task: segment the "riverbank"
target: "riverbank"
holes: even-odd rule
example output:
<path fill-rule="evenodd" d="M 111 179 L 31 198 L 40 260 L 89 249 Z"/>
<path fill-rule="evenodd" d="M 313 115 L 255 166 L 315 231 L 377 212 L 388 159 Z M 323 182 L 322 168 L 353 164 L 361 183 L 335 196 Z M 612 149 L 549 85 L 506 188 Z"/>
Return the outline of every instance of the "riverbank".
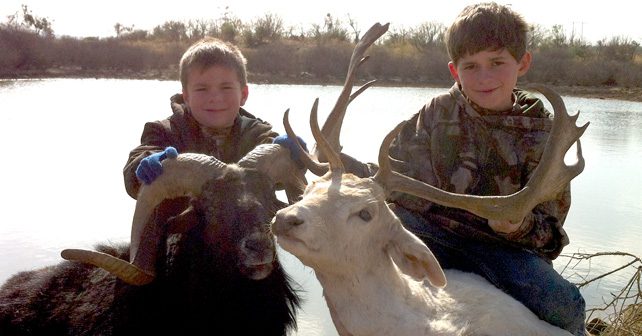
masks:
<path fill-rule="evenodd" d="M 591 98 L 604 99 L 615 99 L 620 100 L 642 102 L 642 88 L 638 87 L 596 86 L 580 86 L 558 85 L 543 84 L 549 86 L 562 95 Z M 320 79 L 312 77 L 302 76 L 296 77 L 284 77 L 278 78 L 268 75 L 252 74 L 249 76 L 259 83 L 280 84 L 315 84 L 326 85 L 330 84 L 339 85 L 343 85 L 343 79 Z M 437 87 L 450 87 L 453 82 L 424 82 L 420 83 L 414 82 L 405 82 L 399 78 L 394 80 L 377 80 L 377 86 Z"/>
<path fill-rule="evenodd" d="M 89 71 L 78 68 L 56 68 L 39 71 L 24 71 L 0 75 L 0 79 L 50 78 L 109 78 L 132 79 L 163 80 L 174 80 L 178 78 L 177 70 L 152 70 L 140 73 L 130 71 L 100 70 Z M 551 85 L 545 83 L 562 95 L 602 99 L 613 99 L 642 102 L 642 88 L 638 87 L 598 86 L 585 86 Z M 343 85 L 343 79 L 333 78 L 321 78 L 306 74 L 296 76 L 249 73 L 248 76 L 251 83 L 270 84 L 295 84 Z M 435 87 L 450 87 L 451 82 L 406 82 L 401 79 L 393 79 L 391 80 L 378 80 L 376 85 L 380 86 Z"/>
<path fill-rule="evenodd" d="M 599 86 L 553 86 L 557 92 L 563 95 L 592 98 L 607 99 L 614 99 L 639 102 L 642 102 L 642 88 L 638 87 L 631 88 L 623 87 Z"/>

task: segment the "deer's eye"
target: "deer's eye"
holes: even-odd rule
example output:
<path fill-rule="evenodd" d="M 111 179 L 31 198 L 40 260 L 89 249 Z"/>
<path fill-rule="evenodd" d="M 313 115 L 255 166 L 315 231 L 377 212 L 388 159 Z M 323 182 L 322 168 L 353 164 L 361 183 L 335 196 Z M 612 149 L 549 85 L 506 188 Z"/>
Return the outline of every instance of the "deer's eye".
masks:
<path fill-rule="evenodd" d="M 372 215 L 370 213 L 367 209 L 363 209 L 359 211 L 358 215 L 363 221 L 368 222 L 372 219 Z"/>

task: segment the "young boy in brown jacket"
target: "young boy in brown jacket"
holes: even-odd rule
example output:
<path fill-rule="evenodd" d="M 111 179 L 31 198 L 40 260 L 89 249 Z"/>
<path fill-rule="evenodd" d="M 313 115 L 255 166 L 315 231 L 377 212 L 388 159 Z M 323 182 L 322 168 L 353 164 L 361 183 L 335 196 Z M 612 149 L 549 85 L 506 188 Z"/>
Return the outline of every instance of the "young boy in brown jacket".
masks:
<path fill-rule="evenodd" d="M 180 62 L 180 79 L 183 93 L 171 96 L 171 106 L 173 114 L 166 119 L 145 124 L 141 138 L 141 144 L 131 151 L 123 171 L 126 190 L 131 197 L 136 199 L 141 183 L 150 183 L 162 173 L 162 161 L 168 157 L 174 157 L 179 153 L 197 153 L 211 155 L 226 163 L 235 163 L 258 145 L 266 143 L 279 143 L 286 146 L 295 146 L 285 136 L 279 137 L 270 124 L 257 118 L 242 108 L 248 97 L 249 91 L 247 83 L 246 60 L 238 48 L 231 44 L 212 38 L 206 38 L 192 45 L 183 55 Z M 189 217 L 195 215 L 189 208 L 189 197 L 184 197 L 165 201 L 159 205 L 152 219 L 142 228 L 132 227 L 130 254 L 131 263 L 149 275 L 147 281 L 151 281 L 155 275 L 155 265 L 159 239 L 169 222 L 176 220 L 197 220 Z"/>

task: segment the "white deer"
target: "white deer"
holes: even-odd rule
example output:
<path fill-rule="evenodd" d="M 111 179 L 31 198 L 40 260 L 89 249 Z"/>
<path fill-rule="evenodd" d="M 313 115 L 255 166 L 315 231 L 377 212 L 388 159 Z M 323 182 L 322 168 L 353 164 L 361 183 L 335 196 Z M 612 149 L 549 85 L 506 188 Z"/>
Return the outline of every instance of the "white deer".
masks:
<path fill-rule="evenodd" d="M 545 88 L 538 88 L 553 105 L 555 116 L 552 130 L 540 163 L 525 188 L 510 196 L 477 196 L 448 193 L 390 170 L 388 147 L 404 123 L 399 125 L 383 141 L 379 156 L 379 170 L 373 178 L 361 178 L 345 172 L 337 149 L 340 125 L 348 103 L 364 89 L 349 97 L 355 69 L 365 60 L 361 58 L 363 51 L 388 28 L 377 24 L 364 36 L 365 44 L 359 43 L 355 49 L 344 89 L 322 132 L 316 120 L 318 101 L 313 105 L 310 122 L 317 147 L 327 164 L 322 164 L 304 156 L 310 170 L 321 177 L 309 184 L 300 201 L 278 212 L 271 226 L 280 246 L 313 269 L 320 283 L 335 326 L 341 335 L 410 335 L 572 335 L 566 331 L 542 321 L 526 307 L 479 276 L 454 270 L 443 271 L 427 246 L 417 237 L 405 229 L 386 203 L 386 196 L 393 191 L 406 192 L 443 205 L 465 209 L 486 218 L 505 219 L 520 218 L 537 204 L 552 197 L 583 169 L 584 163 L 579 138 L 587 126 L 578 127 L 574 124 L 577 116 L 569 116 L 560 96 Z M 564 154 L 577 141 L 577 163 L 571 166 L 564 164 Z M 294 136 L 287 120 L 287 110 L 283 120 L 290 136 Z"/>

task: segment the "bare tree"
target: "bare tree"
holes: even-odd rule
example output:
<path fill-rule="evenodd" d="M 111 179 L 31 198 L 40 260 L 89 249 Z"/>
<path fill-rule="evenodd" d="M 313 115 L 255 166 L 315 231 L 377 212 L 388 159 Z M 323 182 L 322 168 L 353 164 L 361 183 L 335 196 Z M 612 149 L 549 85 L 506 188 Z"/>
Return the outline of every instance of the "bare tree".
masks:
<path fill-rule="evenodd" d="M 243 34 L 245 44 L 249 46 L 256 46 L 278 40 L 282 38 L 284 33 L 284 27 L 282 18 L 275 14 L 268 13 L 254 21 L 252 24 L 244 29 Z"/>
<path fill-rule="evenodd" d="M 410 43 L 418 50 L 422 52 L 440 46 L 443 42 L 443 40 L 446 29 L 445 25 L 440 23 L 431 22 L 422 23 L 422 24 L 410 31 Z"/>
<path fill-rule="evenodd" d="M 597 43 L 598 56 L 603 59 L 625 62 L 634 62 L 640 44 L 636 41 L 630 38 L 621 36 L 617 36 L 607 40 L 606 38 L 599 41 Z"/>
<path fill-rule="evenodd" d="M 127 34 L 127 35 L 134 31 L 134 25 L 128 26 L 126 26 L 120 23 L 116 23 L 114 26 L 115 34 L 116 32 L 116 37 L 120 37 L 123 35 Z"/>
<path fill-rule="evenodd" d="M 347 15 L 348 19 L 348 25 L 351 27 L 354 34 L 354 38 L 353 43 L 358 43 L 358 42 L 360 39 L 360 30 L 357 23 L 354 19 L 353 20 L 349 14 Z"/>
<path fill-rule="evenodd" d="M 544 43 L 546 36 L 546 29 L 542 26 L 537 24 L 529 25 L 529 38 L 527 46 L 529 50 L 533 50 L 540 47 Z"/>
<path fill-rule="evenodd" d="M 562 25 L 553 25 L 551 29 L 547 38 L 548 42 L 554 46 L 558 47 L 565 46 L 567 42 L 567 37 L 564 29 Z"/>
<path fill-rule="evenodd" d="M 242 21 L 230 12 L 229 7 L 226 6 L 224 14 L 220 21 L 219 27 L 220 31 L 220 38 L 226 41 L 232 42 L 236 42 L 237 38 L 241 35 L 244 29 Z"/>
<path fill-rule="evenodd" d="M 215 24 L 209 21 L 201 19 L 197 19 L 195 20 L 189 20 L 186 26 L 186 34 L 188 39 L 193 40 L 199 39 L 204 37 L 208 35 L 212 28 Z"/>
<path fill-rule="evenodd" d="M 314 39 L 318 41 L 331 40 L 344 41 L 348 41 L 348 32 L 346 28 L 342 27 L 342 23 L 339 19 L 335 18 L 329 13 L 327 13 L 324 19 L 323 27 L 317 24 L 313 24 L 313 28 L 310 35 Z"/>
<path fill-rule="evenodd" d="M 166 21 L 163 25 L 157 26 L 153 29 L 153 37 L 163 40 L 174 41 L 181 41 L 187 39 L 187 31 L 186 26 L 183 22 L 175 21 Z"/>
<path fill-rule="evenodd" d="M 34 15 L 27 5 L 22 4 L 21 8 L 21 12 L 17 12 L 7 17 L 8 21 L 7 26 L 20 29 L 20 28 L 34 31 L 38 35 L 43 35 L 46 37 L 54 37 L 54 32 L 52 26 L 52 20 L 45 17 L 39 17 Z"/>

